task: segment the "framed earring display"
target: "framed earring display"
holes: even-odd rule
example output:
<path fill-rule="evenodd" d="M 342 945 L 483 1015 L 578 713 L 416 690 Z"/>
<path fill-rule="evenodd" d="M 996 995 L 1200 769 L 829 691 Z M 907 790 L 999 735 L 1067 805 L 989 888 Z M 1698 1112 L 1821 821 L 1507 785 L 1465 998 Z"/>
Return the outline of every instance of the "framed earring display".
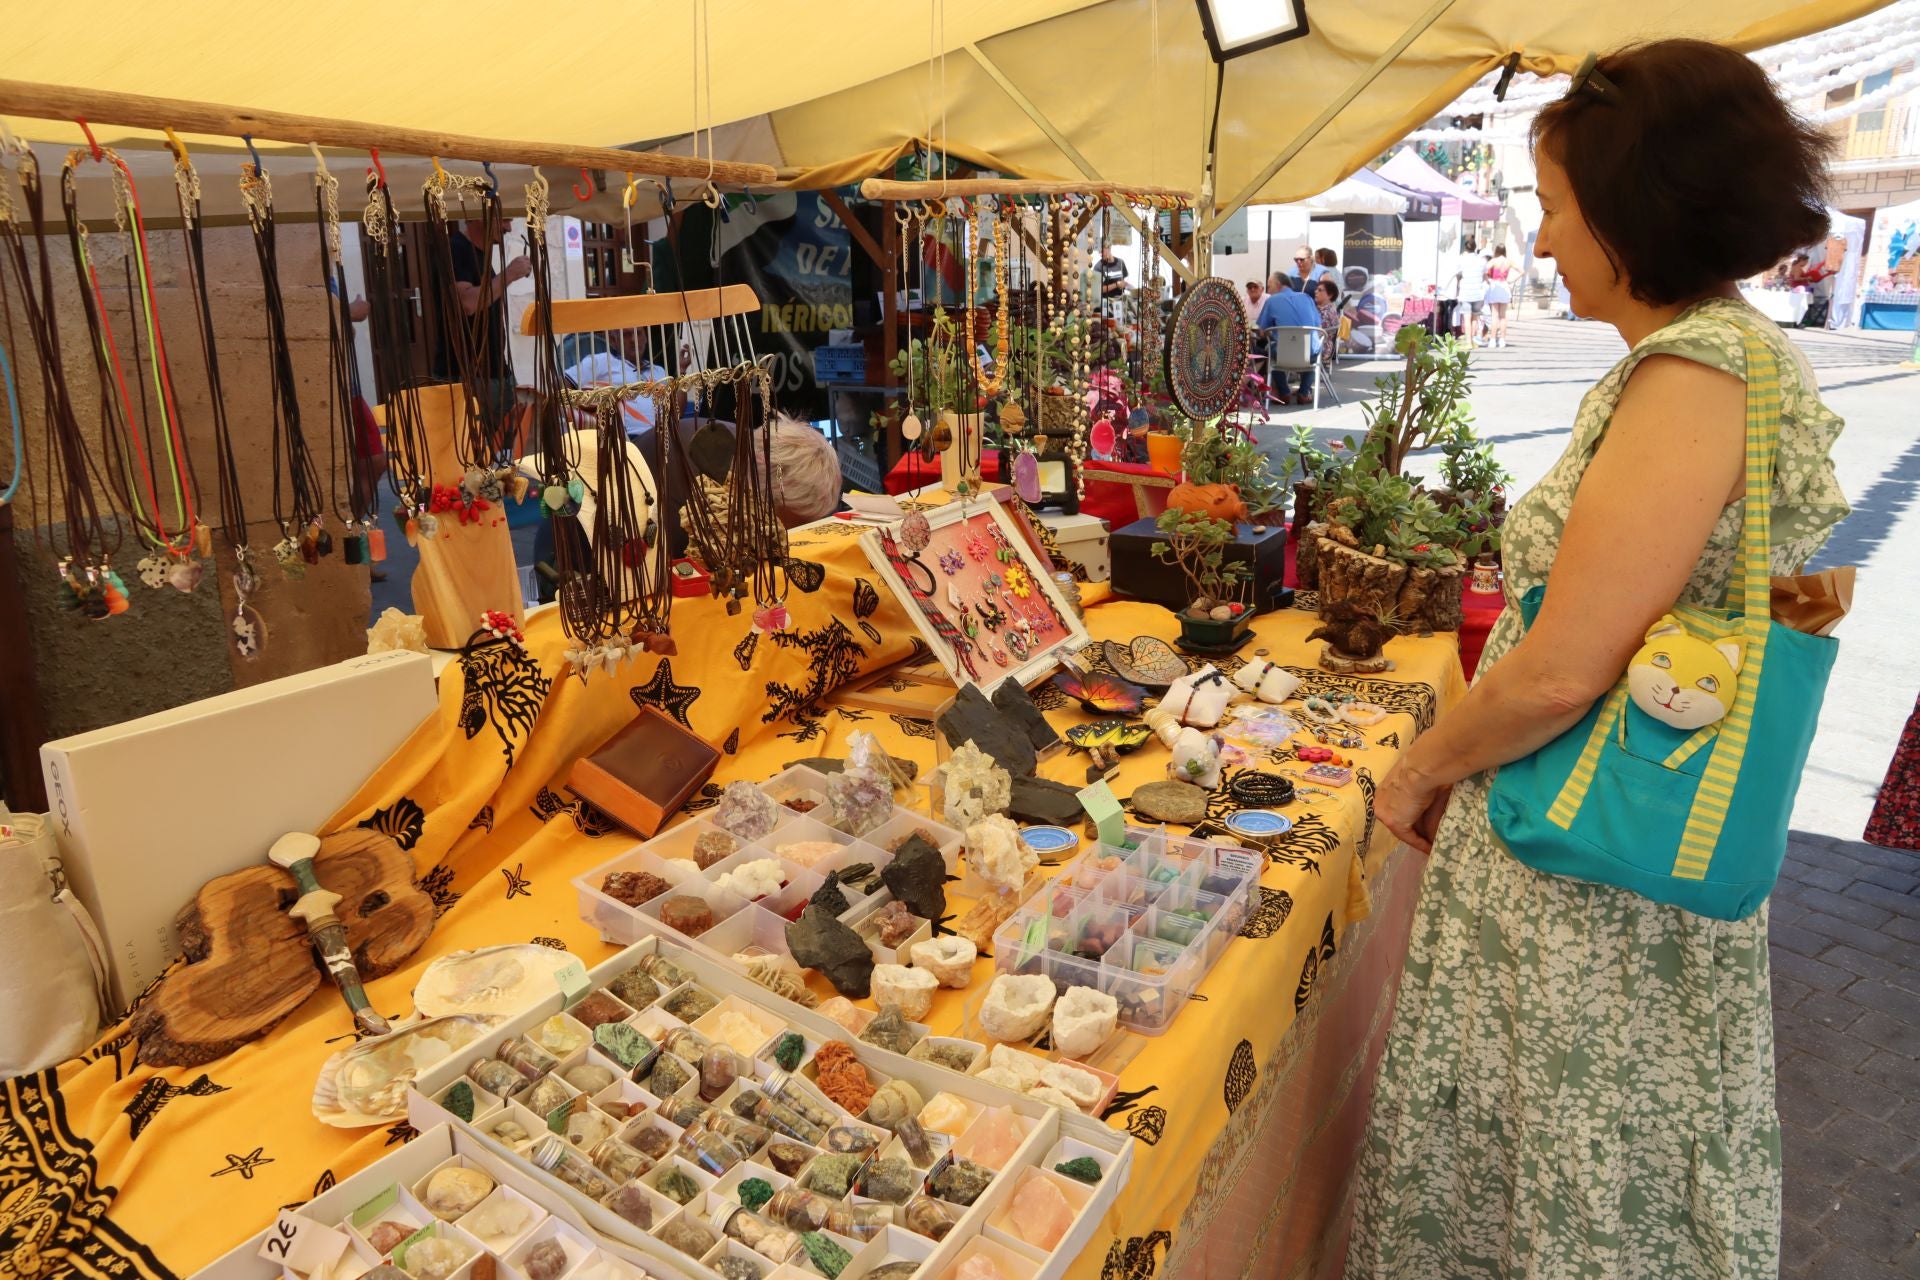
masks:
<path fill-rule="evenodd" d="M 988 696 L 1009 677 L 1029 685 L 1090 643 L 1084 624 L 1055 588 L 1049 568 L 999 502 L 947 503 L 866 532 L 860 544 L 885 584 L 904 605 L 920 633 L 956 686 L 971 682 Z"/>

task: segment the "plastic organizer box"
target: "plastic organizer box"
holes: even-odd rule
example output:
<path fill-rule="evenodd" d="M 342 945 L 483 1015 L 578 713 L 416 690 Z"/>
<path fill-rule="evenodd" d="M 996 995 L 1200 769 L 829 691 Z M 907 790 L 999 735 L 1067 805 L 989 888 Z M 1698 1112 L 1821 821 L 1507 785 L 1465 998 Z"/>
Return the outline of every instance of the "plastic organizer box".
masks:
<path fill-rule="evenodd" d="M 787 954 L 784 925 L 799 916 L 828 873 L 867 863 L 876 874 L 893 860 L 892 848 L 916 832 L 925 833 L 940 850 L 952 875 L 961 870 L 961 833 L 897 804 L 889 821 L 858 839 L 826 823 L 826 774 L 795 765 L 760 785 L 782 808 L 782 821 L 768 836 L 741 846 L 703 871 L 694 859 L 694 847 L 703 834 L 721 831 L 705 815 L 683 823 L 574 878 L 581 918 L 594 925 L 606 940 L 622 947 L 650 935 L 662 935 L 724 959 L 738 953 Z M 723 887 L 726 874 L 761 858 L 778 861 L 785 884 L 778 892 L 751 900 Z M 669 890 L 636 907 L 610 896 L 603 887 L 608 874 L 621 871 L 650 872 L 668 882 Z M 671 897 L 696 897 L 707 904 L 714 923 L 697 935 L 688 935 L 662 919 L 662 910 Z M 842 884 L 850 908 L 838 918 L 858 931 L 892 896 L 883 888 L 867 895 Z M 925 923 L 898 950 L 931 935 L 930 923 Z M 896 956 L 874 941 L 877 962 L 892 962 Z"/>
<path fill-rule="evenodd" d="M 1113 995 L 1120 1006 L 1119 1025 L 1145 1035 L 1162 1035 L 1251 914 L 1265 858 L 1250 850 L 1129 827 L 1127 838 L 1132 847 L 1098 846 L 1079 856 L 994 933 L 994 952 L 997 971 L 1047 975 L 1060 987 L 1087 985 Z"/>

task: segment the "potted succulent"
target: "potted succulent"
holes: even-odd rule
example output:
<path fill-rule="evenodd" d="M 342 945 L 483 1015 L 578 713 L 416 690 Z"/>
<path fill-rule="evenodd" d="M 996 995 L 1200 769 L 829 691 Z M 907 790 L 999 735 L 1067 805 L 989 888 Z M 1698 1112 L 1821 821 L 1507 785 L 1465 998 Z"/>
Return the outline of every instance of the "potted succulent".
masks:
<path fill-rule="evenodd" d="M 1463 505 L 1481 497 L 1488 499 L 1488 511 L 1496 523 L 1505 516 L 1505 485 L 1512 480 L 1512 475 L 1495 457 L 1490 443 L 1464 435 L 1444 444 L 1441 476 L 1445 488 L 1435 495 L 1445 505 Z"/>
<path fill-rule="evenodd" d="M 1223 515 L 1230 511 L 1245 511 L 1245 518 L 1257 523 L 1274 523 L 1274 509 L 1285 489 L 1283 479 L 1274 475 L 1267 456 L 1248 434 L 1224 431 L 1218 425 L 1187 421 L 1175 428 L 1175 434 L 1184 442 L 1181 452 L 1182 483 L 1169 492 L 1168 505 Z"/>
<path fill-rule="evenodd" d="M 1228 651 L 1238 646 L 1250 626 L 1253 614 L 1243 595 L 1253 572 L 1246 562 L 1226 559 L 1225 550 L 1234 535 L 1234 524 L 1199 512 L 1168 508 L 1155 523 L 1166 540 L 1153 542 L 1151 552 L 1158 559 L 1181 569 L 1191 603 L 1179 613 L 1183 642 L 1196 649 Z"/>
<path fill-rule="evenodd" d="M 1287 480 L 1298 470 L 1300 478 L 1291 482 L 1294 499 L 1291 533 L 1294 545 L 1296 581 L 1303 590 L 1315 590 L 1318 585 L 1316 546 L 1318 529 L 1314 525 L 1322 514 L 1320 491 L 1322 482 L 1337 472 L 1334 451 L 1320 447 L 1309 424 L 1297 423 L 1288 442 L 1287 467 L 1282 479 Z"/>

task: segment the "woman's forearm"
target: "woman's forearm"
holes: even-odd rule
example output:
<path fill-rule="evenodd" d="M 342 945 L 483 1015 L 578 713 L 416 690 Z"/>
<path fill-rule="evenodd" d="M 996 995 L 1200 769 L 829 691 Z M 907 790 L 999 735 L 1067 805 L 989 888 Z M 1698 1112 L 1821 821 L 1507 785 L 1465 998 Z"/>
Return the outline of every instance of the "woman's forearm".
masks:
<path fill-rule="evenodd" d="M 1435 787 L 1449 786 L 1469 776 L 1525 756 L 1555 739 L 1582 719 L 1594 700 L 1583 691 L 1575 693 L 1563 687 L 1535 661 L 1523 642 L 1479 679 L 1464 700 L 1415 741 L 1400 763 L 1420 780 Z"/>

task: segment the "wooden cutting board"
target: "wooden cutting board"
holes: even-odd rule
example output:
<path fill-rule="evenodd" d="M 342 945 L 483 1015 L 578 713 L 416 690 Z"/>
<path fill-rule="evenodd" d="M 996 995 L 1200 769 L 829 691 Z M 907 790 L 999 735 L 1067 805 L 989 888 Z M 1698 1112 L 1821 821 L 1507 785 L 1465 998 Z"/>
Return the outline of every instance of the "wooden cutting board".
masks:
<path fill-rule="evenodd" d="M 140 1041 L 139 1061 L 150 1066 L 197 1065 L 220 1057 L 265 1034 L 324 986 L 337 1004 L 342 1030 L 351 1030 L 351 1017 L 319 963 L 304 924 L 286 914 L 301 892 L 291 874 L 265 862 L 261 864 L 209 881 L 180 912 L 175 921 L 186 963 L 171 970 L 132 1015 L 129 1024 Z M 321 886 L 342 896 L 336 907 L 363 981 L 394 971 L 424 944 L 434 924 L 434 902 L 414 884 L 414 860 L 389 837 L 373 830 L 354 828 L 324 838 L 313 864 Z"/>

